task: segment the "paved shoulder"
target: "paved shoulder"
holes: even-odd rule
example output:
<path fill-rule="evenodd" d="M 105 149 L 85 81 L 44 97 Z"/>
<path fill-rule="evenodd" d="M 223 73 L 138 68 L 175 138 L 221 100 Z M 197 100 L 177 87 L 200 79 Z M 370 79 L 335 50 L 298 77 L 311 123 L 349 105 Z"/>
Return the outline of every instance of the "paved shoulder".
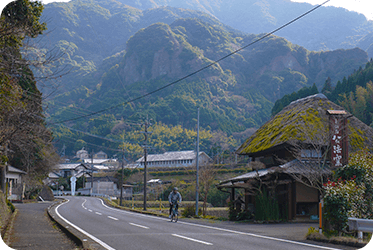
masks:
<path fill-rule="evenodd" d="M 37 250 L 52 249 L 57 249 L 66 250 L 77 249 L 76 244 L 72 241 L 52 223 L 47 214 L 46 210 L 52 203 L 29 203 L 27 204 L 14 204 L 19 211 L 15 219 L 11 237 L 10 247 L 17 249 L 33 249 Z"/>

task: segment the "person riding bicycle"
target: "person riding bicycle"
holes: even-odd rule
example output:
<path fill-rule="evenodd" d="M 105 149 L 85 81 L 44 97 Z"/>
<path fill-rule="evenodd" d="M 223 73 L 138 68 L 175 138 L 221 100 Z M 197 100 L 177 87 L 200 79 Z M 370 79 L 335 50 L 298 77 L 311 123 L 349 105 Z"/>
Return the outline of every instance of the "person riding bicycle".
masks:
<path fill-rule="evenodd" d="M 181 204 L 182 199 L 181 195 L 178 191 L 178 188 L 174 186 L 173 191 L 171 191 L 168 197 L 169 203 L 170 203 L 169 218 L 171 218 L 171 215 L 173 204 L 176 203 L 176 211 L 178 211 L 178 206 L 180 202 Z"/>

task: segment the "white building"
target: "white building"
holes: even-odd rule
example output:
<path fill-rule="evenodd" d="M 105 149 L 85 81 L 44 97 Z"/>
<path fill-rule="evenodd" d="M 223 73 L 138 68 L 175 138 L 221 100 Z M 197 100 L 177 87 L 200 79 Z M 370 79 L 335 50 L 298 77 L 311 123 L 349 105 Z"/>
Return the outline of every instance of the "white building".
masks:
<path fill-rule="evenodd" d="M 94 154 L 94 157 L 92 158 L 99 159 L 107 159 L 107 157 L 108 157 L 106 153 L 102 151 L 97 152 L 99 153 Z"/>
<path fill-rule="evenodd" d="M 89 156 L 88 150 L 87 152 L 84 148 L 84 146 L 81 150 L 77 151 L 76 156 L 78 158 L 82 160 L 83 159 L 91 158 Z"/>
<path fill-rule="evenodd" d="M 196 152 L 191 150 L 189 151 L 184 151 L 166 152 L 162 154 L 151 154 L 147 155 L 147 167 L 190 167 L 196 165 Z M 199 152 L 199 165 L 205 165 L 213 160 L 204 152 Z M 135 162 L 138 163 L 140 168 L 144 168 L 144 157 L 142 157 Z"/>
<path fill-rule="evenodd" d="M 9 165 L 7 165 L 6 170 L 6 175 L 5 175 L 8 188 L 8 192 L 7 197 L 10 200 L 22 200 L 23 190 L 23 175 L 24 175 L 28 174 L 26 172 L 16 168 Z"/>

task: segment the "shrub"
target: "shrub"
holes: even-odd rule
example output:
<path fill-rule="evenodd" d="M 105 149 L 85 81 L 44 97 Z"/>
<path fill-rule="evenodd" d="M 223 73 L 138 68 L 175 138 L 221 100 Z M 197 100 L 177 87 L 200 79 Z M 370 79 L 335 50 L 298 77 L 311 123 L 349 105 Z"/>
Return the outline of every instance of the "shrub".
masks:
<path fill-rule="evenodd" d="M 349 161 L 349 164 L 337 170 L 335 176 L 335 181 L 328 180 L 328 182 L 324 184 L 325 193 L 324 195 L 325 219 L 328 220 L 335 231 L 342 232 L 346 230 L 347 226 L 348 217 L 352 217 L 369 219 L 373 219 L 373 209 L 372 205 L 373 191 L 373 155 L 365 151 L 361 151 L 352 155 Z"/>
<path fill-rule="evenodd" d="M 345 231 L 347 227 L 348 223 L 348 217 L 347 213 L 350 208 L 347 199 L 342 195 L 344 194 L 336 194 L 332 195 L 329 195 L 324 198 L 324 208 L 325 218 L 328 218 L 328 220 L 335 230 L 340 231 Z"/>
<path fill-rule="evenodd" d="M 278 201 L 272 197 L 268 196 L 266 191 L 265 188 L 261 194 L 256 195 L 255 200 L 256 198 L 256 208 L 255 219 L 261 221 L 268 221 L 279 220 L 279 210 Z"/>
<path fill-rule="evenodd" d="M 187 217 L 195 217 L 196 208 L 195 204 L 193 205 L 189 205 L 185 207 L 182 213 L 182 216 Z M 198 215 L 200 216 L 202 213 L 202 211 L 200 207 L 198 210 Z"/>

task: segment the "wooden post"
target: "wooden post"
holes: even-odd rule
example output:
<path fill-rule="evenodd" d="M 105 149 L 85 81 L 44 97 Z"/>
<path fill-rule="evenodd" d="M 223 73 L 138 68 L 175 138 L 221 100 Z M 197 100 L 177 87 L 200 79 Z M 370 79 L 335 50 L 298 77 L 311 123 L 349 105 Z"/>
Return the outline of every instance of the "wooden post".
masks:
<path fill-rule="evenodd" d="M 322 204 L 323 203 L 319 202 L 319 233 L 322 234 Z"/>

